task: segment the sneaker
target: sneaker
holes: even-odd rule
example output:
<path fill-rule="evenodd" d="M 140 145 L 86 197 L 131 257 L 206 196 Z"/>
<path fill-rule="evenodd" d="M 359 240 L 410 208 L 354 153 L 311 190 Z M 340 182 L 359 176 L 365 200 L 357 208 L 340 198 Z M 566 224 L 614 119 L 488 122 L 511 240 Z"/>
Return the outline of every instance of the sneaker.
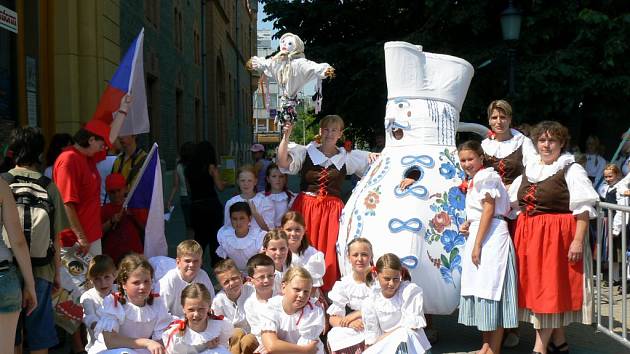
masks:
<path fill-rule="evenodd" d="M 505 337 L 505 339 L 503 343 L 503 347 L 506 348 L 512 348 L 517 347 L 520 341 L 520 337 L 517 334 L 513 332 L 509 332 Z"/>

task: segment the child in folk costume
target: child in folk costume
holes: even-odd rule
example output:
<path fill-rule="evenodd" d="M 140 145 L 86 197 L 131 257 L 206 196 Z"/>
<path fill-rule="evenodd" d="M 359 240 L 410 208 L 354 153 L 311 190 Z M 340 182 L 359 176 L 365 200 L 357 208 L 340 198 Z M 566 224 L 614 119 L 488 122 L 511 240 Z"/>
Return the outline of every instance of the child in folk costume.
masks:
<path fill-rule="evenodd" d="M 324 329 L 325 314 L 322 308 L 311 302 L 310 298 L 312 286 L 312 280 L 310 274 L 303 267 L 292 267 L 285 273 L 282 285 L 282 296 L 275 296 L 268 301 L 267 306 L 259 313 L 262 320 L 262 339 L 264 347 L 271 353 L 279 352 L 292 353 L 305 352 L 323 354 L 324 350 L 323 345 L 319 338 Z"/>
<path fill-rule="evenodd" d="M 273 227 L 274 213 L 273 206 L 270 201 L 265 198 L 264 194 L 256 194 L 256 189 L 257 181 L 256 172 L 253 166 L 246 165 L 239 168 L 237 172 L 237 183 L 240 194 L 233 197 L 225 203 L 224 214 L 224 226 L 230 226 L 230 207 L 237 202 L 245 202 L 249 205 L 251 210 L 250 214 L 253 219 L 252 227 L 267 231 Z"/>
<path fill-rule="evenodd" d="M 337 281 L 328 295 L 332 302 L 327 311 L 330 316 L 329 322 L 333 328 L 327 334 L 329 348 L 333 354 L 340 354 L 344 353 L 351 354 L 361 353 L 365 347 L 364 340 L 363 321 L 361 313 L 361 303 L 372 293 L 369 287 L 374 280 L 372 273 L 372 259 L 373 255 L 371 242 L 364 238 L 356 238 L 348 244 L 348 256 L 352 269 L 352 273 Z M 347 313 L 347 307 L 352 311 Z"/>
<path fill-rule="evenodd" d="M 296 194 L 288 190 L 287 182 L 288 183 L 287 175 L 281 172 L 278 166 L 272 163 L 266 168 L 266 185 L 265 190 L 261 192 L 268 201 L 269 203 L 273 205 L 274 212 L 273 225 L 269 225 L 271 229 L 281 227 L 281 221 L 283 216 L 292 205 L 295 200 Z"/>
<path fill-rule="evenodd" d="M 291 264 L 294 266 L 301 266 L 308 270 L 313 278 L 313 282 L 314 292 L 313 297 L 322 297 L 323 294 L 320 292 L 320 288 L 323 284 L 323 279 L 326 269 L 324 254 L 310 245 L 308 239 L 305 234 L 306 232 L 306 224 L 302 215 L 295 211 L 289 211 L 283 216 L 281 224 L 282 228 L 288 236 L 289 248 L 291 252 Z"/>
<path fill-rule="evenodd" d="M 466 209 L 467 221 L 462 225 L 461 232 L 468 235 L 462 260 L 461 294 L 459 316 L 459 323 L 469 326 L 476 326 L 483 334 L 483 345 L 479 353 L 500 353 L 504 328 L 518 328 L 515 259 L 514 250 L 505 218 L 510 213 L 510 200 L 500 176 L 492 167 L 483 168 L 484 153 L 480 143 L 476 141 L 466 141 L 458 147 L 460 165 L 469 178 L 466 186 Z"/>
<path fill-rule="evenodd" d="M 262 247 L 263 253 L 270 257 L 274 261 L 275 270 L 274 291 L 276 294 L 280 294 L 284 274 L 291 265 L 292 261 L 292 256 L 289 250 L 287 233 L 280 229 L 274 230 L 267 233 L 264 238 Z"/>
<path fill-rule="evenodd" d="M 362 303 L 361 311 L 365 333 L 365 342 L 367 349 L 362 353 L 407 353 L 422 354 L 428 351 L 431 347 L 423 329 L 426 325 L 423 310 L 423 300 L 422 289 L 410 281 L 409 273 L 402 265 L 400 260 L 395 254 L 387 253 L 378 259 L 375 267 L 380 288 L 375 288 L 371 295 Z"/>
<path fill-rule="evenodd" d="M 107 255 L 97 255 L 92 258 L 88 267 L 87 277 L 94 287 L 82 294 L 80 298 L 80 302 L 83 309 L 83 323 L 86 325 L 88 342 L 85 348 L 87 352 L 94 344 L 96 339 L 94 335 L 94 329 L 100 317 L 98 311 L 103 305 L 104 298 L 111 294 L 113 290 L 114 282 L 116 278 L 116 267 L 111 257 Z"/>
<path fill-rule="evenodd" d="M 184 288 L 181 294 L 181 303 L 185 316 L 184 320 L 175 320 L 163 334 L 162 339 L 168 354 L 231 354 L 227 347 L 228 343 L 233 331 L 233 327 L 231 323 L 211 314 L 210 313 L 211 295 L 208 289 L 204 284 L 198 283 L 192 283 Z"/>
<path fill-rule="evenodd" d="M 329 291 L 340 275 L 336 253 L 336 244 L 339 231 L 339 221 L 344 204 L 341 199 L 341 188 L 346 176 L 354 174 L 361 176 L 367 170 L 369 162 L 373 161 L 380 155 L 358 150 L 345 151 L 346 149 L 337 147 L 337 142 L 341 138 L 344 127 L 344 123 L 341 117 L 334 115 L 330 115 L 323 118 L 320 123 L 320 138 L 305 146 L 295 144 L 289 145 L 289 140 L 293 127 L 292 123 L 286 123 L 283 130 L 283 136 L 278 149 L 277 163 L 282 172 L 301 175 L 300 193 L 293 204 L 292 209 L 301 213 L 306 221 L 306 231 L 311 245 L 326 254 L 326 269 L 323 281 L 323 291 Z"/>
<path fill-rule="evenodd" d="M 162 334 L 172 320 L 172 316 L 168 312 L 165 305 L 159 296 L 152 292 L 153 269 L 147 259 L 140 255 L 132 254 L 123 258 L 119 266 L 117 281 L 120 292 L 108 295 L 104 300 L 100 312 L 101 316 L 94 329 L 94 333 L 97 338 L 96 342 L 89 350 L 89 354 L 117 354 L 128 353 L 148 354 L 165 351 L 161 340 Z"/>
<path fill-rule="evenodd" d="M 236 202 L 230 206 L 229 211 L 231 226 L 224 226 L 218 231 L 217 236 L 219 246 L 216 252 L 218 256 L 224 259 L 228 258 L 232 259 L 240 271 L 245 275 L 247 260 L 252 256 L 260 251 L 265 232 L 257 228 L 250 225 L 252 220 L 252 211 L 248 202 Z"/>
<path fill-rule="evenodd" d="M 181 303 L 181 298 L 182 290 L 187 286 L 193 283 L 199 283 L 204 284 L 212 296 L 214 296 L 214 291 L 212 283 L 206 271 L 201 268 L 203 256 L 203 251 L 200 244 L 196 241 L 192 240 L 183 240 L 177 247 L 176 268 L 169 270 L 163 277 L 159 279 L 159 290 L 170 314 L 177 317 L 182 317 L 184 313 Z"/>
<path fill-rule="evenodd" d="M 245 308 L 246 318 L 251 328 L 251 333 L 255 335 L 260 345 L 255 352 L 265 352 L 264 346 L 262 346 L 262 340 L 261 333 L 262 323 L 260 315 L 260 309 L 265 306 L 270 298 L 276 294 L 274 290 L 275 268 L 273 260 L 268 256 L 262 253 L 252 256 L 248 262 L 248 278 L 254 286 L 255 291 L 245 302 Z"/>
<path fill-rule="evenodd" d="M 222 316 L 234 326 L 234 330 L 229 342 L 229 348 L 232 353 L 253 353 L 259 344 L 255 336 L 251 334 L 251 328 L 247 320 L 245 312 L 245 301 L 256 291 L 250 284 L 243 285 L 243 276 L 232 259 L 227 259 L 219 262 L 214 266 L 214 271 L 218 281 L 222 289 L 212 301 L 211 307 L 214 314 L 218 316 Z"/>

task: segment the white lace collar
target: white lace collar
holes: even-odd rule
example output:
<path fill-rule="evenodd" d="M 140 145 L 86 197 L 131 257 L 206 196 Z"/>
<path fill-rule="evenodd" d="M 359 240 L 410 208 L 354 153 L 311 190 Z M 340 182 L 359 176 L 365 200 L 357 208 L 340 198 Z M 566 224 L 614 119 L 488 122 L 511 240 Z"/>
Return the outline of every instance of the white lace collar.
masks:
<path fill-rule="evenodd" d="M 517 130 L 511 129 L 512 138 L 504 141 L 499 141 L 495 139 L 487 138 L 483 140 L 481 144 L 485 154 L 498 158 L 504 158 L 506 157 L 518 149 L 523 143 L 525 136 Z"/>
<path fill-rule="evenodd" d="M 404 289 L 410 284 L 407 280 L 400 285 L 400 286 L 396 293 L 390 298 L 385 298 L 382 293 L 380 287 L 376 286 L 372 288 L 373 294 L 373 303 L 374 307 L 378 312 L 385 313 L 398 313 L 402 310 L 403 300 L 402 296 Z"/>
<path fill-rule="evenodd" d="M 371 291 L 370 287 L 365 283 L 360 283 L 354 280 L 353 275 L 349 274 L 350 275 L 344 276 L 341 280 L 344 285 L 346 289 L 346 293 L 350 294 L 354 297 L 361 298 L 366 298 L 370 295 Z"/>
<path fill-rule="evenodd" d="M 289 197 L 286 192 L 283 191 L 279 193 L 273 193 L 267 194 L 262 192 L 264 197 L 265 197 L 275 202 L 279 202 L 286 201 L 290 198 Z M 289 192 L 290 194 L 294 196 L 296 194 L 290 191 Z"/>
<path fill-rule="evenodd" d="M 525 169 L 526 175 L 529 181 L 533 183 L 537 183 L 546 179 L 554 175 L 559 171 L 575 161 L 574 156 L 569 153 L 562 153 L 558 158 L 558 159 L 551 164 L 547 165 L 548 164 L 543 163 L 540 157 L 530 160 L 527 165 Z"/>
<path fill-rule="evenodd" d="M 307 145 L 307 152 L 313 164 L 321 166 L 326 167 L 326 162 L 330 161 L 330 163 L 334 164 L 337 169 L 340 170 L 342 169 L 346 161 L 346 152 L 344 148 L 337 147 L 338 153 L 328 159 L 318 148 L 322 145 L 315 142 L 312 142 Z"/>

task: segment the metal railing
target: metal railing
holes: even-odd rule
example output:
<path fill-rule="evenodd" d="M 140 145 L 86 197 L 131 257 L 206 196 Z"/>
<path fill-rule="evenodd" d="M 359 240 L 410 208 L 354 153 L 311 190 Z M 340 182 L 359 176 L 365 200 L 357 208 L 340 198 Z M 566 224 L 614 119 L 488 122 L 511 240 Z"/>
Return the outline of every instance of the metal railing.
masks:
<path fill-rule="evenodd" d="M 628 274 L 628 260 L 629 256 L 627 238 L 628 213 L 630 213 L 630 207 L 610 203 L 600 202 L 597 206 L 596 271 L 596 289 L 595 293 L 597 329 L 630 348 L 630 342 L 628 338 L 628 290 L 627 286 Z M 621 213 L 621 234 L 616 237 L 621 237 L 621 256 L 619 261 L 621 269 L 621 298 L 616 297 L 613 291 L 613 253 L 615 252 L 613 244 L 613 221 L 615 213 Z M 607 274 L 607 289 L 603 289 L 602 282 L 604 275 L 602 271 L 602 250 L 606 249 L 608 267 Z M 607 326 L 603 322 L 603 317 L 607 317 Z M 620 306 L 620 315 L 615 316 L 618 312 Z"/>

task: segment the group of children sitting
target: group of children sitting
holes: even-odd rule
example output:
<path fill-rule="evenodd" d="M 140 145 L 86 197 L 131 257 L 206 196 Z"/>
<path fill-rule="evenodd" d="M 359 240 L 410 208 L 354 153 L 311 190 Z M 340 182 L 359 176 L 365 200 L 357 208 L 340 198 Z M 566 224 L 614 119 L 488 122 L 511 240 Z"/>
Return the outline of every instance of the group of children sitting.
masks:
<path fill-rule="evenodd" d="M 91 353 L 324 353 L 324 346 L 320 338 L 328 323 L 332 328 L 327 334 L 330 350 L 335 353 L 380 353 L 389 345 L 420 343 L 412 352 L 422 353 L 430 347 L 422 329 L 426 325 L 422 309 L 422 289 L 409 281 L 398 257 L 392 254 L 384 254 L 373 267 L 371 243 L 361 237 L 352 242 L 347 255 L 352 265 L 352 273 L 338 281 L 328 295 L 331 304 L 325 304 L 324 296 L 315 292 L 322 276 L 323 260 L 302 259 L 304 254 L 316 253 L 305 240 L 301 215 L 289 211 L 281 221 L 291 236 L 281 228 L 267 232 L 259 243 L 259 252 L 254 252 L 242 265 L 238 259 L 226 258 L 215 265 L 214 274 L 221 289 L 216 295 L 210 277 L 201 267 L 203 251 L 197 241 L 185 240 L 177 246 L 176 268 L 170 270 L 159 279 L 155 279 L 155 271 L 148 259 L 136 253 L 124 256 L 117 269 L 109 255 L 95 256 L 89 267 L 88 276 L 94 287 L 81 296 L 89 342 L 85 350 Z M 236 203 L 229 209 L 238 215 L 240 208 Z"/>

